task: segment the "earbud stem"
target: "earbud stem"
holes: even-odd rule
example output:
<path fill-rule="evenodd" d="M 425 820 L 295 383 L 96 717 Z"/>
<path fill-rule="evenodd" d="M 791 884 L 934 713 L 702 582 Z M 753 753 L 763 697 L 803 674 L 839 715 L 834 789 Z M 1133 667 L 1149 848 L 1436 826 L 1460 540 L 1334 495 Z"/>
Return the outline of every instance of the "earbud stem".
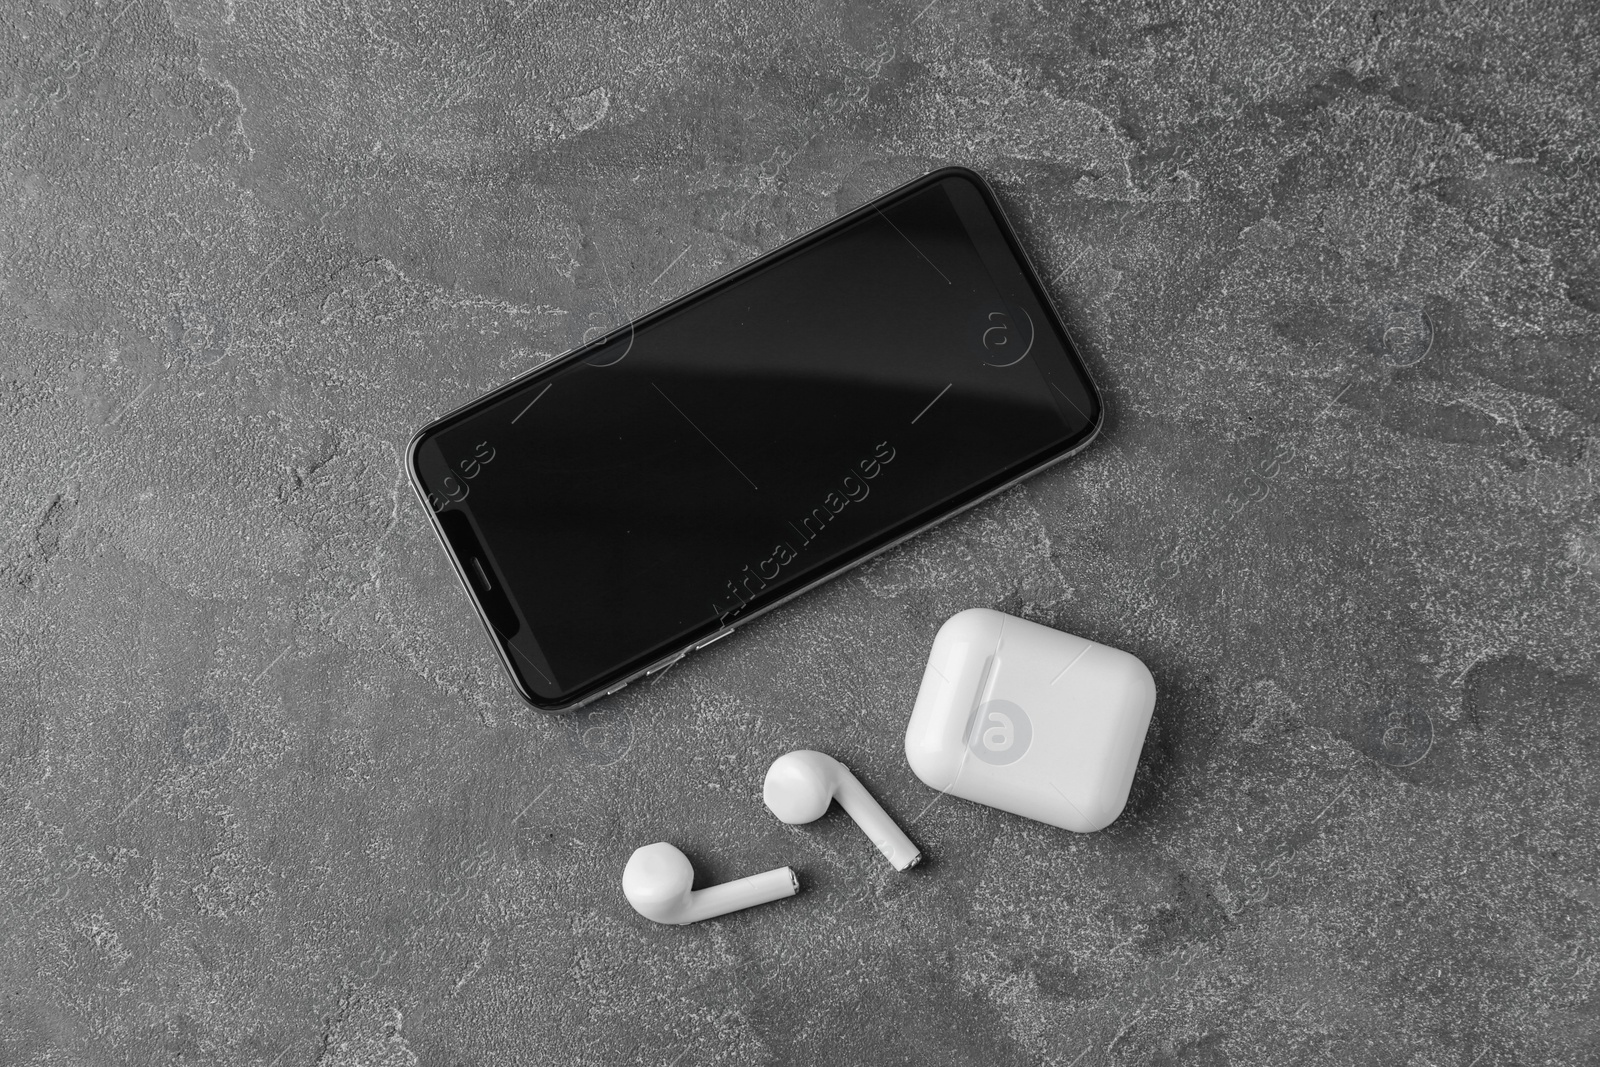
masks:
<path fill-rule="evenodd" d="M 848 769 L 841 766 L 843 776 L 835 795 L 840 804 L 877 846 L 896 870 L 904 871 L 920 862 L 922 853 Z"/>
<path fill-rule="evenodd" d="M 678 924 L 683 925 L 704 920 L 795 895 L 799 888 L 798 878 L 792 868 L 787 866 L 691 892 L 685 916 Z"/>

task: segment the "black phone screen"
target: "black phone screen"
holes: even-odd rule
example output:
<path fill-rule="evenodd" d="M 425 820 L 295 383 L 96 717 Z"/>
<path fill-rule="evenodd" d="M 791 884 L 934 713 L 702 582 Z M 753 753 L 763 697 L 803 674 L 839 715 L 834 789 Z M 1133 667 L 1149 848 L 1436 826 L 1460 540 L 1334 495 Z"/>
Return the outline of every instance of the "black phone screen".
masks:
<path fill-rule="evenodd" d="M 950 169 L 920 179 L 431 425 L 412 443 L 412 475 L 522 694 L 543 708 L 575 703 L 939 519 L 1090 439 L 1101 414 L 1094 388 L 985 183 L 969 171 Z"/>

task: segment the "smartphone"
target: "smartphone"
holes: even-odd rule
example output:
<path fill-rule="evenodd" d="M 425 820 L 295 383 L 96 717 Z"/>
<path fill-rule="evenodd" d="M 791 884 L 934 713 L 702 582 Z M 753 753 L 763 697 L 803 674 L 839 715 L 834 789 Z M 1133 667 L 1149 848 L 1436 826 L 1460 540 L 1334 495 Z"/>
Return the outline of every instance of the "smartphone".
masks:
<path fill-rule="evenodd" d="M 758 616 L 1085 447 L 1100 429 L 1102 404 L 1058 314 L 987 183 L 972 170 L 948 167 L 913 181 L 503 386 L 424 427 L 408 447 L 407 469 L 433 525 L 517 690 L 532 706 L 553 711 L 576 707 L 668 666 Z"/>

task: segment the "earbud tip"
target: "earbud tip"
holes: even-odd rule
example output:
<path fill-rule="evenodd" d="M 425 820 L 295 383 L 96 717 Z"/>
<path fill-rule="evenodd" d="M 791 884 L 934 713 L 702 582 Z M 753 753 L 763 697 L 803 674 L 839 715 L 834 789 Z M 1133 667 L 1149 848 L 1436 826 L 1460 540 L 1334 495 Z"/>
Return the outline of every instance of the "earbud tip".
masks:
<path fill-rule="evenodd" d="M 769 770 L 764 782 L 763 799 L 766 806 L 780 821 L 791 825 L 809 823 L 821 818 L 835 798 L 829 785 L 804 764 L 780 759 Z"/>

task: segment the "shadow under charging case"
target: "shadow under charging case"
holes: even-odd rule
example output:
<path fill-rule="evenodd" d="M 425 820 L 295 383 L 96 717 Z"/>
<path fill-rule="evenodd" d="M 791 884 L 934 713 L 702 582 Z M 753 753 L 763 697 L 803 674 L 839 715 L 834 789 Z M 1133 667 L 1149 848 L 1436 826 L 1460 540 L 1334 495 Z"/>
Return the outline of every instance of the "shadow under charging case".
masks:
<path fill-rule="evenodd" d="M 934 789 L 1076 832 L 1091 832 L 1109 825 L 1124 809 L 1155 702 L 1155 683 L 1144 663 L 1129 653 L 989 609 L 976 608 L 957 613 L 942 626 L 934 642 L 905 739 L 906 757 L 917 777 Z"/>

